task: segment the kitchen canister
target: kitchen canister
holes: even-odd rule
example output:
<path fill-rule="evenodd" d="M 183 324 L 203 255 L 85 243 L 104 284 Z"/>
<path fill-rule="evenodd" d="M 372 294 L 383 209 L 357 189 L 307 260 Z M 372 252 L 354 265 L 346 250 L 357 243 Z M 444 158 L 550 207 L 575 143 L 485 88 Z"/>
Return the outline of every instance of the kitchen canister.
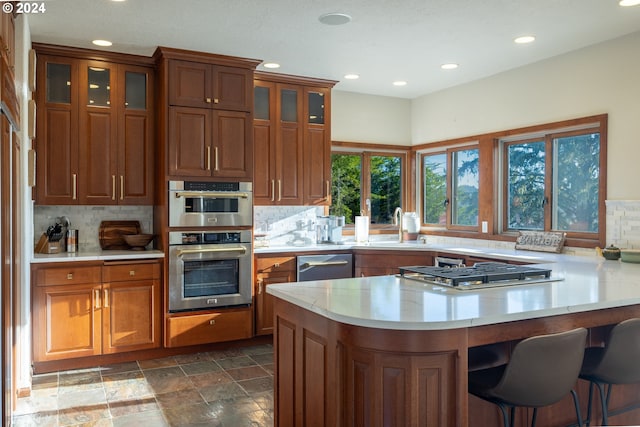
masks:
<path fill-rule="evenodd" d="M 355 239 L 357 243 L 364 243 L 368 242 L 369 236 L 369 226 L 370 220 L 368 216 L 355 216 Z"/>
<path fill-rule="evenodd" d="M 76 229 L 69 229 L 66 233 L 66 252 L 69 252 L 74 253 L 78 251 L 78 230 Z"/>

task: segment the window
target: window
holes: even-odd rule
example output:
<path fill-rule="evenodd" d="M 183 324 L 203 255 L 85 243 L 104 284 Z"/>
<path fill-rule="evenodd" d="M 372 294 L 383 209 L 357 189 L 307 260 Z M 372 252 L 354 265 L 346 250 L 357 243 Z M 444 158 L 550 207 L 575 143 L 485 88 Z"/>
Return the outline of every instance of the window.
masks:
<path fill-rule="evenodd" d="M 431 225 L 445 226 L 454 228 L 477 227 L 478 219 L 479 201 L 478 197 L 479 189 L 479 149 L 475 148 L 449 149 L 445 153 L 426 154 L 422 156 L 422 164 L 424 185 L 422 198 L 423 202 L 423 223 Z"/>
<path fill-rule="evenodd" d="M 330 208 L 330 215 L 344 216 L 347 224 L 354 224 L 354 218 L 362 212 L 367 213 L 371 218 L 371 224 L 391 224 L 393 220 L 393 214 L 396 207 L 402 207 L 403 195 L 402 177 L 403 173 L 403 160 L 404 154 L 374 153 L 369 152 L 353 153 L 333 152 L 332 157 L 332 204 Z"/>
<path fill-rule="evenodd" d="M 600 172 L 601 152 L 599 132 L 581 130 L 577 131 L 544 135 L 538 139 L 525 141 L 512 141 L 504 144 L 505 161 L 504 227 L 505 231 L 518 230 L 546 230 L 563 231 L 574 234 L 599 232 Z"/>

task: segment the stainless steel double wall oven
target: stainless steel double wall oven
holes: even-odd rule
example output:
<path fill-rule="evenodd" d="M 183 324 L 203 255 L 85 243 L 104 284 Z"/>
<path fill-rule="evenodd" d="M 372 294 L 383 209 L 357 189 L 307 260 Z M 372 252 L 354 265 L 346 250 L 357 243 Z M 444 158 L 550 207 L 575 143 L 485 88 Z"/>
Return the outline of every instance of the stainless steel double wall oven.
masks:
<path fill-rule="evenodd" d="M 252 304 L 252 240 L 253 206 L 252 182 L 215 182 L 169 181 L 169 224 L 171 228 L 169 235 L 169 311 L 173 312 Z"/>

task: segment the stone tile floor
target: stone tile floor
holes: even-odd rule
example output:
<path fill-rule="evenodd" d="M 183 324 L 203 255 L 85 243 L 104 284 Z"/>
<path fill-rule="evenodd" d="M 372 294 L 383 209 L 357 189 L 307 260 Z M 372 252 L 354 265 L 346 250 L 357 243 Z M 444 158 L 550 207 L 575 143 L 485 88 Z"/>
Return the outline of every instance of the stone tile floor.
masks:
<path fill-rule="evenodd" d="M 216 427 L 273 426 L 273 347 L 269 344 L 248 347 L 110 365 L 96 368 L 34 375 L 31 396 L 19 399 L 14 415 L 13 426 L 133 426 L 137 427 L 174 426 L 212 426 Z"/>

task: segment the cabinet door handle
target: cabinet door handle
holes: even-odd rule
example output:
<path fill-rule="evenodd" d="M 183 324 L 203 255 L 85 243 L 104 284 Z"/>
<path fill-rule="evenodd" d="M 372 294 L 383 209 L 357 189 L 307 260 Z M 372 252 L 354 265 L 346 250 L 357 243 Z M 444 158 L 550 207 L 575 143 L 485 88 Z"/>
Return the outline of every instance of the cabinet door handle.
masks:
<path fill-rule="evenodd" d="M 274 202 L 275 200 L 275 180 L 272 179 L 271 182 L 271 201 Z"/>
<path fill-rule="evenodd" d="M 124 198 L 124 177 L 122 174 L 120 177 L 120 200 L 123 200 Z"/>
<path fill-rule="evenodd" d="M 103 291 L 104 297 L 104 304 L 103 304 L 105 308 L 108 308 L 109 306 L 109 291 L 108 289 L 104 289 Z"/>
<path fill-rule="evenodd" d="M 211 169 L 211 147 L 209 146 L 207 146 L 207 166 L 206 168 L 209 172 Z"/>
<path fill-rule="evenodd" d="M 219 103 L 219 99 L 218 98 L 214 98 L 214 103 L 217 104 Z"/>
<path fill-rule="evenodd" d="M 100 297 L 100 290 L 98 289 L 94 289 L 94 305 L 95 309 L 99 309 L 101 308 Z"/>
<path fill-rule="evenodd" d="M 212 101 L 213 100 L 209 97 L 206 97 L 205 100 L 205 102 L 210 104 Z"/>
<path fill-rule="evenodd" d="M 112 200 L 115 200 L 116 198 L 116 176 L 114 175 L 112 175 Z"/>
<path fill-rule="evenodd" d="M 216 320 L 212 319 L 210 320 L 209 321 L 209 325 L 214 326 L 216 322 L 214 321 Z"/>
<path fill-rule="evenodd" d="M 280 178 L 278 181 L 278 201 L 281 201 L 282 199 L 282 184 Z"/>
<path fill-rule="evenodd" d="M 218 147 L 214 147 L 214 171 L 219 171 L 219 152 Z"/>
<path fill-rule="evenodd" d="M 262 294 L 262 287 L 263 283 L 261 279 L 259 282 L 258 280 L 258 293 L 259 295 Z"/>
<path fill-rule="evenodd" d="M 75 200 L 77 199 L 77 174 L 72 174 L 72 199 Z"/>

